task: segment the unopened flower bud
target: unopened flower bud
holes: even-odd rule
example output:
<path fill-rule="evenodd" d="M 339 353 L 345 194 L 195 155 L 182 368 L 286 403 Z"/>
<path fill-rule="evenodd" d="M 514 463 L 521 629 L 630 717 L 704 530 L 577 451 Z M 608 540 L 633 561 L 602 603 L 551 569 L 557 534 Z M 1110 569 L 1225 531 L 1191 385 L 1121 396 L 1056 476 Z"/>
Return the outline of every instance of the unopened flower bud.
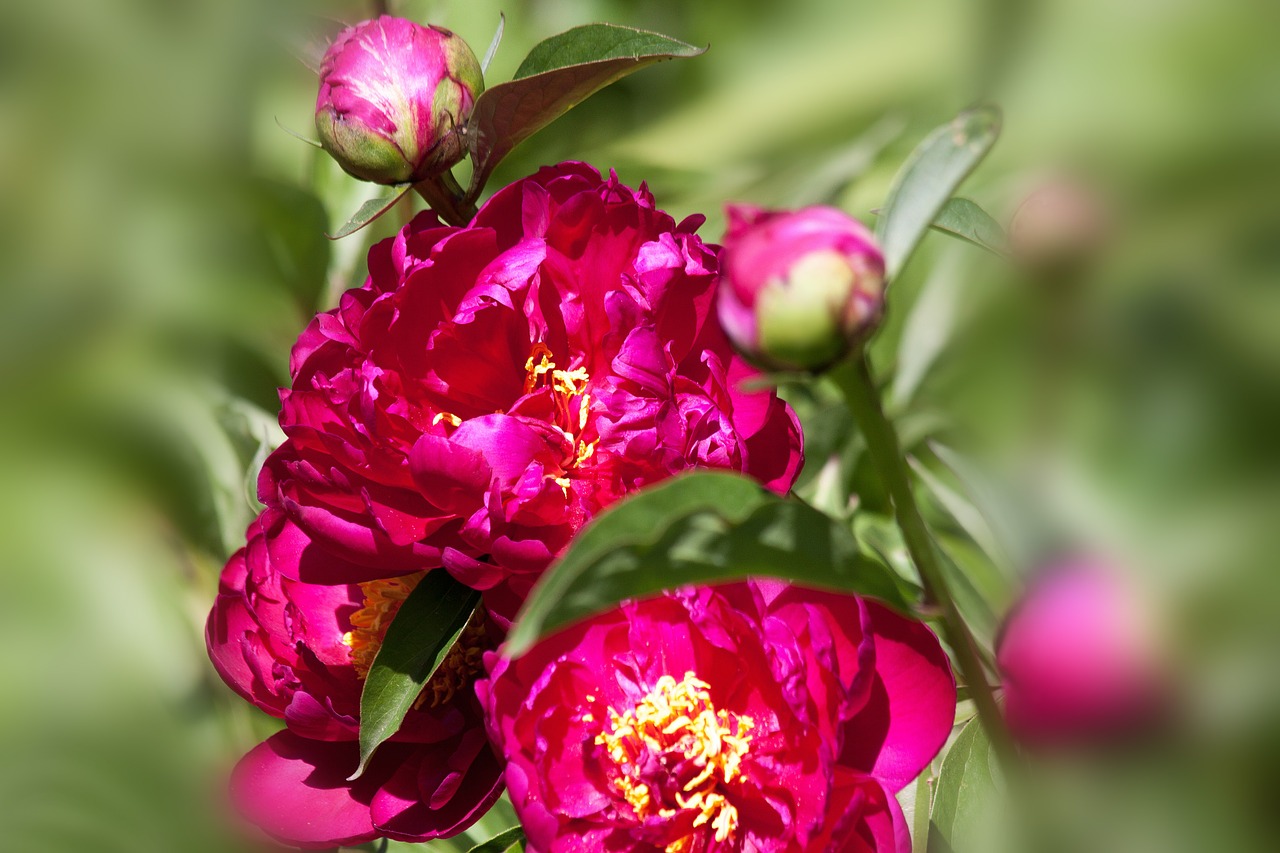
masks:
<path fill-rule="evenodd" d="M 1033 745 L 1076 744 L 1134 734 L 1159 721 L 1168 709 L 1170 697 L 1167 654 L 1152 604 L 1134 585 L 1097 560 L 1077 559 L 1059 563 L 1034 582 L 1007 618 L 997 644 L 997 662 L 1002 674 L 1005 715 L 1009 731 L 1023 743 Z"/>
<path fill-rule="evenodd" d="M 467 43 L 447 29 L 384 16 L 342 30 L 322 59 L 315 122 L 323 146 L 348 173 L 360 179 L 383 184 L 415 182 L 448 169 L 461 159 L 466 149 L 461 131 L 484 84 L 480 66 Z"/>
<path fill-rule="evenodd" d="M 724 253 L 723 278 L 718 298 L 718 315 L 727 335 L 744 356 L 767 368 L 817 370 L 831 365 L 871 333 L 881 313 L 884 285 L 884 258 L 868 229 L 846 214 L 831 207 L 812 207 L 792 212 L 770 212 L 746 206 L 730 206 Z"/>
<path fill-rule="evenodd" d="M 1105 238 L 1104 213 L 1101 201 L 1082 183 L 1059 179 L 1044 184 L 1030 193 L 1017 208 L 1009 225 L 1009 246 L 1013 257 L 1028 269 L 1047 274 L 1080 269 L 1096 255 Z"/>

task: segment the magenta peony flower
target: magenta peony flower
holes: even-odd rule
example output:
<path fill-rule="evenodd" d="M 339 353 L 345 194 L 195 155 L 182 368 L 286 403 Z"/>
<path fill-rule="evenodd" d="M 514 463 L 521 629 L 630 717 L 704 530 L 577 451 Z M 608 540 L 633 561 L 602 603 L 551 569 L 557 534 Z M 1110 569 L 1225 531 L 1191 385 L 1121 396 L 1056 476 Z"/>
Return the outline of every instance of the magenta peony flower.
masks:
<path fill-rule="evenodd" d="M 514 661 L 486 654 L 491 679 L 477 683 L 492 739 L 507 761 L 506 782 L 532 853 L 575 850 L 628 851 L 909 851 L 911 839 L 894 795 L 922 771 L 945 743 L 953 723 L 957 692 L 947 659 L 932 631 L 871 601 L 765 580 L 695 589 L 619 607 L 554 635 Z"/>
<path fill-rule="evenodd" d="M 697 217 L 678 224 L 655 206 L 647 189 L 633 190 L 583 164 L 568 163 L 543 170 L 496 193 L 467 228 L 442 227 L 427 213 L 370 252 L 368 282 L 344 295 L 338 308 L 318 316 L 302 334 L 292 354 L 293 389 L 282 393 L 281 424 L 289 439 L 267 460 L 258 485 L 262 500 L 288 517 L 267 539 L 281 571 L 311 582 L 354 582 L 444 566 L 463 582 L 483 590 L 501 584 L 515 602 L 586 521 L 624 494 L 694 466 L 743 471 L 779 492 L 789 489 L 802 463 L 800 430 L 792 411 L 770 391 L 745 392 L 739 382 L 755 373 L 736 357 L 710 314 L 717 276 L 717 255 L 696 236 Z"/>
<path fill-rule="evenodd" d="M 384 184 L 415 182 L 443 171 L 461 160 L 465 150 L 459 129 L 465 125 L 477 97 L 484 89 L 481 68 L 467 43 L 448 30 L 385 15 L 343 30 L 330 46 L 321 63 L 315 122 L 323 146 L 347 172 L 357 178 Z"/>
<path fill-rule="evenodd" d="M 1102 562 L 1089 559 L 1073 559 L 1055 565 L 1031 585 L 1006 620 L 997 643 L 997 662 L 1002 675 L 1006 722 L 1011 732 L 1025 743 L 1078 742 L 1138 732 L 1159 719 L 1167 709 L 1169 689 L 1165 658 L 1152 608 L 1131 585 Z"/>
<path fill-rule="evenodd" d="M 501 629 L 478 615 L 407 716 L 400 732 L 380 749 L 363 775 L 355 783 L 347 781 L 358 765 L 358 715 L 362 684 L 390 621 L 421 575 L 355 585 L 313 585 L 290 580 L 276 571 L 264 535 L 279 519 L 279 512 L 269 509 L 249 527 L 247 546 L 234 555 L 223 570 L 219 593 L 207 623 L 206 639 L 211 659 L 222 678 L 245 699 L 286 722 L 287 728 L 253 749 L 238 765 L 232 779 L 232 796 L 243 813 L 275 838 L 302 847 L 326 847 L 359 843 L 380 836 L 416 841 L 459 833 L 487 810 L 501 792 L 501 767 L 485 738 L 481 710 L 471 687 L 484 649 L 493 647 Z"/>
<path fill-rule="evenodd" d="M 829 366 L 872 330 L 881 313 L 883 298 L 884 258 L 869 230 L 846 214 L 831 207 L 811 207 L 792 212 L 769 212 L 749 206 L 729 206 L 729 224 L 725 238 L 724 281 L 720 289 L 718 312 L 721 323 L 739 351 L 755 362 L 775 369 L 819 369 Z"/>

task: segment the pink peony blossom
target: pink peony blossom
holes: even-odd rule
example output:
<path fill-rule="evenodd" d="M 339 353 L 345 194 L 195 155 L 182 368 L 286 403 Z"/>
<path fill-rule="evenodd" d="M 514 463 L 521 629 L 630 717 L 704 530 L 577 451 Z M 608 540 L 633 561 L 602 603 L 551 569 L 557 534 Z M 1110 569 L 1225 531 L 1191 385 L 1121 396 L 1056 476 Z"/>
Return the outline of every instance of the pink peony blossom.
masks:
<path fill-rule="evenodd" d="M 717 280 L 717 254 L 694 234 L 699 217 L 676 224 L 643 188 L 635 191 L 579 162 L 549 167 L 496 193 L 466 228 L 443 227 L 428 213 L 370 251 L 368 282 L 344 295 L 338 308 L 315 317 L 292 351 L 292 390 L 282 392 L 281 424 L 289 439 L 267 460 L 258 483 L 262 501 L 283 511 L 285 520 L 267 537 L 275 561 L 294 578 L 328 583 L 361 581 L 445 566 L 461 581 L 481 590 L 511 581 L 486 599 L 518 599 L 586 521 L 626 493 L 695 466 L 743 471 L 780 493 L 789 489 L 802 463 L 800 428 L 791 410 L 770 391 L 744 392 L 739 383 L 754 373 L 733 351 L 710 314 Z"/>
<path fill-rule="evenodd" d="M 1102 561 L 1077 557 L 1053 565 L 1031 585 L 1006 619 L 997 643 L 997 662 L 1001 672 L 1006 722 L 1011 732 L 1026 744 L 1073 743 L 1139 732 L 1145 726 L 1157 722 L 1167 709 L 1170 688 L 1164 651 L 1153 609 L 1136 588 Z"/>
<path fill-rule="evenodd" d="M 462 158 L 465 148 L 459 132 L 484 86 L 480 66 L 466 42 L 448 30 L 385 15 L 342 30 L 330 46 L 321 63 L 315 121 L 322 144 L 344 170 L 358 178 L 384 184 L 415 182 L 447 169 Z"/>
<path fill-rule="evenodd" d="M 725 238 L 724 277 L 718 302 L 718 317 L 738 350 L 757 363 L 776 369 L 820 369 L 830 365 L 871 332 L 880 315 L 883 301 L 884 258 L 871 233 L 857 221 L 835 208 L 817 206 L 794 211 L 767 211 L 739 204 L 728 208 L 729 224 Z"/>
<path fill-rule="evenodd" d="M 223 570 L 219 593 L 207 623 L 206 639 L 211 659 L 222 678 L 245 699 L 286 722 L 287 728 L 250 751 L 232 775 L 232 796 L 242 812 L 275 838 L 302 847 L 326 847 L 359 843 L 380 836 L 416 841 L 458 833 L 485 812 L 501 792 L 501 767 L 485 738 L 481 712 L 472 687 L 483 649 L 493 647 L 501 629 L 477 617 L 426 689 L 397 735 L 380 749 L 365 772 L 355 783 L 346 780 L 358 767 L 358 713 L 363 680 L 392 618 L 419 576 L 355 585 L 313 585 L 290 580 L 273 567 L 264 534 L 281 520 L 278 511 L 268 509 L 249 528 L 247 546 L 234 555 Z"/>
<path fill-rule="evenodd" d="M 955 683 L 945 654 L 932 631 L 871 601 L 766 580 L 692 589 L 628 604 L 555 634 L 515 661 L 487 654 L 490 678 L 477 684 L 492 738 L 504 757 L 510 797 L 525 829 L 530 853 L 569 851 L 909 851 L 910 837 L 894 795 L 920 773 L 940 750 L 952 728 L 956 700 Z"/>

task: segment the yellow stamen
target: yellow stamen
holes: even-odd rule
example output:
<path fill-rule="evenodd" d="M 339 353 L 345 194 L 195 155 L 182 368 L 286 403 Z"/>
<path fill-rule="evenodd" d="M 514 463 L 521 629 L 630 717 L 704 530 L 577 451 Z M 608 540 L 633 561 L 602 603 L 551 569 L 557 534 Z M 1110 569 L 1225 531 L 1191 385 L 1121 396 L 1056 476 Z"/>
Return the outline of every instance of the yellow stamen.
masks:
<path fill-rule="evenodd" d="M 460 418 L 452 413 L 444 412 L 440 412 L 433 417 L 432 424 L 433 426 L 438 424 L 442 421 L 446 421 L 451 425 L 455 427 L 459 426 L 462 422 Z"/>
<path fill-rule="evenodd" d="M 381 645 L 390 622 L 404 601 L 421 580 L 425 573 L 420 572 L 396 578 L 372 581 L 360 584 L 364 597 L 364 605 L 349 618 L 353 629 L 344 635 L 342 641 L 350 650 L 351 661 L 361 679 L 365 678 Z"/>
<path fill-rule="evenodd" d="M 670 817 L 685 809 L 697 812 L 692 825 L 696 829 L 709 825 L 717 842 L 723 843 L 731 838 L 738 827 L 738 812 L 721 791 L 722 786 L 744 778 L 742 763 L 750 748 L 753 718 L 714 708 L 707 684 L 688 671 L 679 682 L 669 675 L 661 676 L 653 690 L 633 709 L 620 713 L 610 708 L 610 726 L 595 737 L 595 744 L 603 747 L 620 773 L 612 783 L 640 820 L 653 816 Z M 701 770 L 676 793 L 676 807 L 655 802 L 650 787 L 638 778 L 642 755 L 676 753 Z M 695 831 L 667 845 L 665 853 L 681 853 L 694 847 Z"/>
<path fill-rule="evenodd" d="M 387 629 L 404 601 L 421 580 L 425 571 L 397 578 L 377 580 L 360 584 L 365 604 L 350 617 L 351 630 L 344 634 L 341 642 L 348 647 L 352 664 L 361 679 L 366 678 L 385 637 Z M 488 646 L 483 608 L 476 608 L 459 638 L 415 702 L 414 708 L 433 707 L 452 700 L 456 693 L 468 684 L 483 665 L 483 653 Z"/>
<path fill-rule="evenodd" d="M 525 394 L 533 393 L 545 380 L 554 395 L 555 419 L 554 424 L 573 445 L 573 453 L 560 463 L 566 471 L 584 463 L 594 455 L 596 441 L 588 442 L 578 437 L 586 429 L 589 418 L 591 396 L 586 391 L 591 378 L 585 367 L 566 370 L 558 369 L 549 348 L 543 342 L 536 342 L 526 362 Z M 570 477 L 552 473 L 547 476 L 556 482 L 567 495 L 571 484 Z"/>

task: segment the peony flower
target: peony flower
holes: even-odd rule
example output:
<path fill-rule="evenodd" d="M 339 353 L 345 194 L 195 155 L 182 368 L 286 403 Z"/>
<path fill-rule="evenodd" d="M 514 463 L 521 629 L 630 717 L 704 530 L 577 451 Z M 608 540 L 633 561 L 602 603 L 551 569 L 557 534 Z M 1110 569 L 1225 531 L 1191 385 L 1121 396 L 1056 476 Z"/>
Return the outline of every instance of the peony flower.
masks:
<path fill-rule="evenodd" d="M 871 601 L 768 581 L 752 581 L 711 588 L 690 588 L 658 598 L 633 602 L 559 632 L 514 661 L 486 654 L 490 678 L 477 684 L 493 741 L 506 761 L 507 789 L 527 834 L 529 853 L 577 850 L 640 851 L 909 851 L 910 837 L 894 795 L 929 765 L 951 732 L 956 702 L 955 683 L 945 654 L 932 631 Z"/>
<path fill-rule="evenodd" d="M 416 182 L 447 169 L 462 159 L 465 149 L 459 129 L 465 125 L 477 97 L 484 89 L 482 71 L 468 44 L 449 30 L 384 15 L 343 30 L 330 46 L 321 63 L 315 122 L 323 146 L 351 176 L 383 184 Z"/>
<path fill-rule="evenodd" d="M 1136 732 L 1163 717 L 1169 697 L 1165 655 L 1151 606 L 1135 588 L 1101 561 L 1077 558 L 1058 563 L 1033 582 L 1006 619 L 997 642 L 997 663 L 1002 674 L 1005 715 L 1009 730 L 1024 743 L 1077 742 Z"/>
<path fill-rule="evenodd" d="M 822 369 L 832 364 L 868 335 L 880 317 L 883 301 L 884 257 L 869 231 L 845 213 L 830 207 L 811 207 L 792 212 L 769 212 L 749 206 L 729 206 L 729 224 L 725 238 L 724 277 L 718 301 L 718 316 L 734 345 L 752 361 L 774 369 Z"/>
<path fill-rule="evenodd" d="M 442 227 L 428 212 L 370 252 L 368 282 L 344 295 L 338 308 L 317 316 L 291 353 L 292 390 L 282 392 L 281 424 L 288 439 L 266 462 L 258 485 L 262 500 L 288 518 L 268 543 L 301 580 L 350 583 L 444 566 L 461 581 L 481 590 L 496 587 L 516 601 L 587 520 L 623 495 L 694 466 L 744 471 L 778 492 L 789 490 L 802 462 L 800 430 L 792 411 L 770 391 L 744 391 L 739 384 L 755 372 L 736 357 L 710 313 L 717 277 L 717 254 L 694 234 L 699 217 L 676 224 L 643 188 L 635 191 L 581 163 L 549 167 L 496 193 L 467 228 Z"/>
<path fill-rule="evenodd" d="M 306 848 L 356 844 L 381 836 L 416 841 L 459 833 L 487 810 L 501 792 L 501 767 L 485 739 L 481 713 L 472 686 L 484 649 L 493 647 L 499 628 L 478 613 L 392 739 L 381 747 L 359 780 L 347 781 L 358 766 L 358 714 L 363 681 L 391 620 L 421 575 L 355 585 L 313 585 L 290 580 L 278 571 L 265 544 L 265 533 L 281 520 L 277 511 L 268 509 L 249 528 L 247 546 L 234 555 L 223 570 L 219 593 L 206 626 L 206 642 L 216 670 L 237 693 L 271 715 L 284 719 L 287 727 L 248 753 L 232 775 L 232 795 L 240 810 L 276 839 Z"/>

